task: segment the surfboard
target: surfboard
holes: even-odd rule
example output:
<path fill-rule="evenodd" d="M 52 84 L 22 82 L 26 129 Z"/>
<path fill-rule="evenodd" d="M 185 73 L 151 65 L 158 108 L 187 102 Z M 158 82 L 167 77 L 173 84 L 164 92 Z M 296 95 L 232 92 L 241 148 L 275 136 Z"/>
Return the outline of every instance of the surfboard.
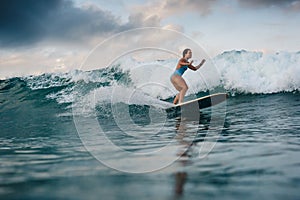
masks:
<path fill-rule="evenodd" d="M 223 102 L 228 98 L 228 95 L 225 93 L 217 93 L 215 94 L 209 95 L 192 100 L 179 104 L 178 104 L 166 109 L 167 115 L 168 113 L 168 117 L 176 117 L 183 114 L 183 115 L 192 116 L 198 116 L 199 114 L 199 110 L 213 106 Z"/>

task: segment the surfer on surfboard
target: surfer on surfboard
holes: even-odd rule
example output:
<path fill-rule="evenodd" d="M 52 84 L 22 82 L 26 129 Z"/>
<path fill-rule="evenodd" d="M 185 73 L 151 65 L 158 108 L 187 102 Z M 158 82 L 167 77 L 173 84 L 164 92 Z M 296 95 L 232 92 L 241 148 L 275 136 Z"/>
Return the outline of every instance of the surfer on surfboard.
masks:
<path fill-rule="evenodd" d="M 205 62 L 207 60 L 203 59 L 199 65 L 195 66 L 192 65 L 193 61 L 193 60 L 189 62 L 188 60 L 191 58 L 192 58 L 192 53 L 191 49 L 185 49 L 183 52 L 183 57 L 179 60 L 175 71 L 171 76 L 170 78 L 171 82 L 174 86 L 179 92 L 176 96 L 173 102 L 175 104 L 180 103 L 178 104 L 183 103 L 184 97 L 188 89 L 188 87 L 185 81 L 182 76 L 184 73 L 188 68 L 194 71 L 198 70 Z"/>

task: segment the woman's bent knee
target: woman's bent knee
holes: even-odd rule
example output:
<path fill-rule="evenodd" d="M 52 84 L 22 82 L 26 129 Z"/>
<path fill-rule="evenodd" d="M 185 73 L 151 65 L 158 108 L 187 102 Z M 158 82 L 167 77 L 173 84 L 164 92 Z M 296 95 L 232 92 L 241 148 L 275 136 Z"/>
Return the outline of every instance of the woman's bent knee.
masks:
<path fill-rule="evenodd" d="M 189 89 L 187 85 L 186 85 L 182 87 L 182 90 L 187 91 Z"/>

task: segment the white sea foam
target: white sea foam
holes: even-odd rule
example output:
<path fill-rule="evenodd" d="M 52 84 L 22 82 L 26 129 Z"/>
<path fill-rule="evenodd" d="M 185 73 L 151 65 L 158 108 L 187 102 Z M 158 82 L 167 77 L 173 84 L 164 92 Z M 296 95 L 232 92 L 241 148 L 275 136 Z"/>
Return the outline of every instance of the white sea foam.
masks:
<path fill-rule="evenodd" d="M 46 89 L 63 86 L 62 89 L 55 90 L 46 97 L 54 99 L 61 103 L 73 103 L 77 96 L 96 94 L 98 103 L 110 101 L 112 103 L 122 102 L 129 104 L 146 104 L 161 107 L 166 106 L 157 102 L 161 99 L 166 99 L 174 96 L 177 92 L 170 81 L 170 76 L 173 72 L 177 63 L 177 59 L 144 62 L 126 57 L 116 61 L 111 67 L 93 71 L 83 71 L 77 70 L 66 73 L 46 74 L 38 76 L 34 76 L 22 77 L 29 87 L 34 90 L 39 89 Z M 199 70 L 195 72 L 189 70 L 183 75 L 189 87 L 187 95 L 198 93 L 198 92 L 211 90 L 215 88 L 223 88 L 227 91 L 240 93 L 261 94 L 284 92 L 299 91 L 300 87 L 300 52 L 296 53 L 281 52 L 274 54 L 264 54 L 260 52 L 234 51 L 229 51 L 217 56 L 212 59 L 208 59 L 204 66 Z M 196 59 L 195 64 L 200 63 Z"/>
<path fill-rule="evenodd" d="M 299 77 L 300 73 L 300 52 L 296 53 L 292 53 L 282 52 L 274 54 L 264 54 L 260 52 L 234 51 L 226 52 L 214 58 L 214 62 L 219 69 L 221 74 L 221 78 L 222 86 L 227 90 L 231 90 L 244 93 L 258 94 L 259 93 L 267 93 L 290 92 L 300 89 L 300 81 Z"/>

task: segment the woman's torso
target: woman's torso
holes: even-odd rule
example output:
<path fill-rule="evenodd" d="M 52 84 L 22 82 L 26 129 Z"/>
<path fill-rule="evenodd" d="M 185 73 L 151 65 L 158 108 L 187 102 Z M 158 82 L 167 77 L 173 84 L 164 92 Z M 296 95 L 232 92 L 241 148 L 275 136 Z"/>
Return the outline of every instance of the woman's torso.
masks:
<path fill-rule="evenodd" d="M 176 69 L 174 73 L 175 74 L 181 76 L 185 73 L 184 72 L 188 69 L 188 66 L 186 65 L 181 65 L 180 62 L 188 62 L 186 59 L 182 58 L 181 58 L 178 63 L 176 67 Z"/>

